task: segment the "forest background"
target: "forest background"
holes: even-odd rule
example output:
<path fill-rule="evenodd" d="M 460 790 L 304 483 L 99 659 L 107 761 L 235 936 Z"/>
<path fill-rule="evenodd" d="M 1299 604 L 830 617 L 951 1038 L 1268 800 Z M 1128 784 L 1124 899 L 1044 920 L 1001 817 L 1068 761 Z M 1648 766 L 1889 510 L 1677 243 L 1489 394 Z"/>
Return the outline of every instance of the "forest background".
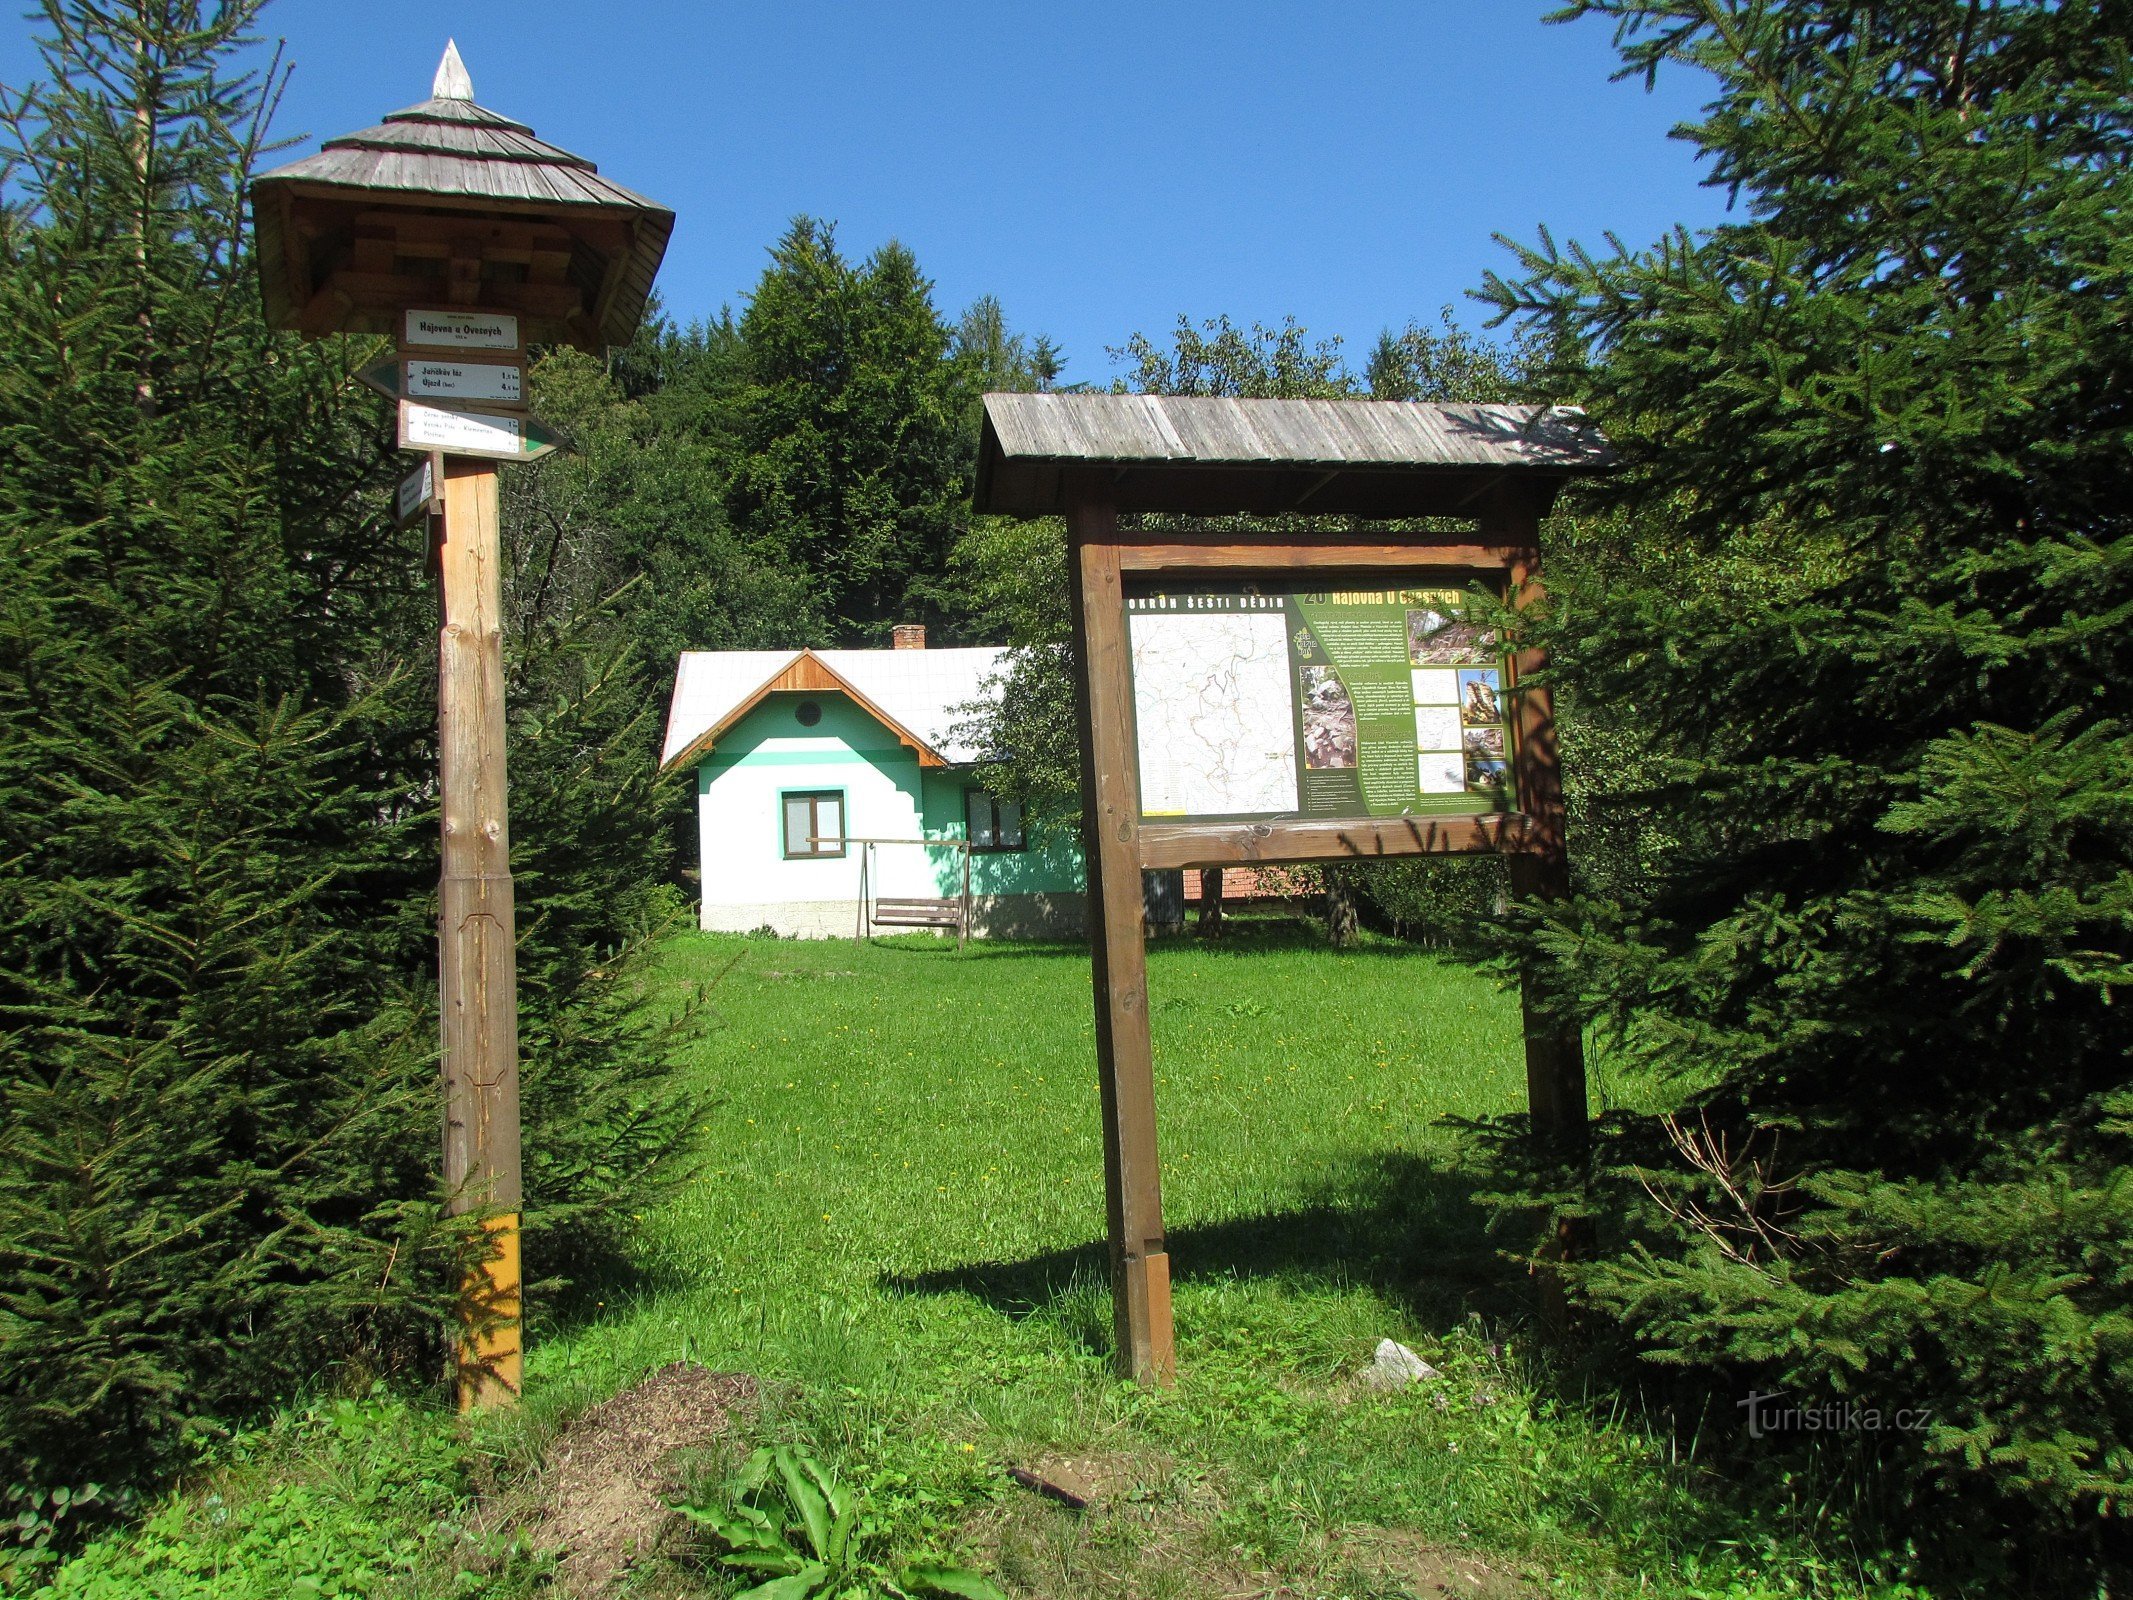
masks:
<path fill-rule="evenodd" d="M 2133 970 L 2133 753 L 2127 730 L 2128 245 L 2120 217 L 2132 102 L 2122 7 L 1593 0 L 1566 9 L 1616 18 L 1631 71 L 1694 62 L 1718 84 L 1693 137 L 1744 202 L 1737 223 L 1598 258 L 1542 242 L 1486 294 L 1530 333 L 1498 344 L 1444 319 L 1388 334 L 1357 368 L 1299 328 L 1188 322 L 1120 346 L 1118 387 L 1168 392 L 1584 401 L 1623 451 L 1624 471 L 1549 527 L 1554 608 L 1533 624 L 1555 653 L 1578 832 L 1579 896 L 1558 908 L 1510 905 L 1486 866 L 1355 885 L 1388 919 L 1489 962 L 1529 964 L 1559 1004 L 1674 1089 L 1666 1110 L 1615 1119 L 1569 1168 L 1495 1129 L 1506 1205 L 1581 1207 L 1594 1245 L 1577 1286 L 1625 1348 L 1718 1379 L 1932 1410 L 1935 1425 L 1883 1465 L 1920 1492 L 2010 1515 L 2085 1563 L 2121 1562 L 2133 1463 L 2133 1112 L 2121 991 Z M 0 1486 L 37 1521 L 55 1488 L 154 1483 L 214 1431 L 357 1354 L 360 1373 L 429 1381 L 442 1291 L 464 1246 L 433 1192 L 434 609 L 421 533 L 393 531 L 387 410 L 352 376 L 377 353 L 362 339 L 302 344 L 261 325 L 242 198 L 274 92 L 238 55 L 260 6 L 49 0 L 47 80 L 10 98 L 0 250 Z M 558 1285 L 597 1270 L 622 1202 L 675 1167 L 705 1112 L 673 1091 L 666 1063 L 690 1024 L 641 1005 L 636 963 L 680 908 L 684 805 L 653 759 L 679 650 L 879 643 L 894 622 L 1017 649 L 985 730 L 997 780 L 1066 813 L 1062 543 L 1057 527 L 970 518 L 978 395 L 1054 383 L 1060 355 L 988 299 L 946 316 L 907 249 L 847 259 L 826 222 L 798 219 L 740 310 L 682 327 L 658 316 L 606 362 L 555 352 L 535 368 L 535 404 L 578 448 L 510 476 L 506 505 L 512 768 L 532 1259 Z"/>

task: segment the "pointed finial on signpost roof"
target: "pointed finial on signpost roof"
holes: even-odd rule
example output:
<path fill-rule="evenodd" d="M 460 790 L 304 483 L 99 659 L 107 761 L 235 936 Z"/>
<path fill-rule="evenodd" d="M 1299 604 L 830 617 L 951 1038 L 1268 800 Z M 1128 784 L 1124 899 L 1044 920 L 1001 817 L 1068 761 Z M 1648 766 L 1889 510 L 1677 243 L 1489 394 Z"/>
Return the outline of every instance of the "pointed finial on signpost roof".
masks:
<path fill-rule="evenodd" d="M 432 98 L 473 101 L 473 94 L 470 76 L 457 50 L 456 41 L 449 39 L 434 79 L 432 93 Z"/>

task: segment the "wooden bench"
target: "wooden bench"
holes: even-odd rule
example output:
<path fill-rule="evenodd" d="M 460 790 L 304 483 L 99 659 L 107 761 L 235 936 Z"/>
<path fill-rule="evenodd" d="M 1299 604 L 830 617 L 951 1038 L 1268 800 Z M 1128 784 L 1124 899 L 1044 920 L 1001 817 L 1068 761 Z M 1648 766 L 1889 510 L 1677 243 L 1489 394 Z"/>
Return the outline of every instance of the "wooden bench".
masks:
<path fill-rule="evenodd" d="M 936 927 L 955 930 L 960 937 L 965 931 L 961 901 L 952 898 L 900 899 L 881 898 L 873 902 L 870 920 L 876 926 Z"/>

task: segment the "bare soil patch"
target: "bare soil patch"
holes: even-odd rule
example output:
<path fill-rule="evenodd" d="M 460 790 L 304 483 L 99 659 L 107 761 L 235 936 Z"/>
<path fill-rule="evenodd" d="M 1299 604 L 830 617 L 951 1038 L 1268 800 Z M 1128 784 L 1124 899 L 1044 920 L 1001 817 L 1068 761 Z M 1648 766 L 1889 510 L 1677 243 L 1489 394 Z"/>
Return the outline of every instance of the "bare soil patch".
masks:
<path fill-rule="evenodd" d="M 1168 1462 L 1122 1453 L 1036 1455 L 1015 1464 L 1049 1485 L 1086 1502 L 1085 1509 L 1070 1509 L 1043 1488 L 1009 1494 L 971 1525 L 977 1543 L 989 1550 L 1012 1591 L 1041 1600 L 1309 1600 L 1340 1593 L 1396 1600 L 1538 1600 L 1544 1591 L 1527 1577 L 1495 1561 L 1436 1544 L 1405 1530 L 1356 1525 L 1305 1542 L 1290 1560 L 1268 1569 L 1222 1538 L 1219 1528 L 1221 1500 L 1213 1484 Z"/>
<path fill-rule="evenodd" d="M 1446 1595 L 1468 1596 L 1473 1600 L 1530 1600 L 1540 1592 L 1514 1574 L 1464 1553 L 1448 1549 L 1404 1531 L 1359 1526 L 1344 1530 L 1334 1539 L 1331 1553 L 1339 1563 L 1368 1576 L 1377 1583 L 1396 1585 L 1393 1592 L 1429 1600 Z"/>
<path fill-rule="evenodd" d="M 653 1372 L 633 1386 L 585 1411 L 557 1437 L 548 1452 L 540 1486 L 542 1509 L 528 1531 L 529 1542 L 537 1549 L 561 1549 L 555 1578 L 562 1593 L 587 1600 L 606 1594 L 629 1565 L 652 1552 L 673 1513 L 667 1500 L 680 1489 L 687 1454 L 713 1447 L 729 1431 L 734 1411 L 747 1408 L 758 1395 L 755 1379 L 677 1362 Z"/>
<path fill-rule="evenodd" d="M 1122 1497 L 1127 1497 L 1155 1471 L 1150 1464 L 1135 1457 L 1114 1454 L 1068 1455 L 1047 1453 L 1018 1464 L 1022 1470 L 1053 1490 L 1081 1500 L 1087 1510 L 1105 1510 Z M 1057 1498 L 1043 1488 L 1034 1491 L 1046 1498 Z"/>

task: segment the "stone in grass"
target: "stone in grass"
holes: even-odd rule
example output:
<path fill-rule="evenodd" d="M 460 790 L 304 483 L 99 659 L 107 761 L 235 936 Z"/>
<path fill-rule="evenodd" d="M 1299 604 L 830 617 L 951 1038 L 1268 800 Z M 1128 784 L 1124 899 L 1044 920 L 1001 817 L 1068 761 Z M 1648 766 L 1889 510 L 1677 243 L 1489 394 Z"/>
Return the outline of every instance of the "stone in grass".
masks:
<path fill-rule="evenodd" d="M 1388 1338 L 1380 1341 L 1376 1349 L 1373 1361 L 1361 1371 L 1360 1380 L 1368 1388 L 1387 1391 L 1400 1389 L 1413 1382 L 1433 1380 L 1441 1376 L 1438 1371 L 1411 1349 Z"/>

